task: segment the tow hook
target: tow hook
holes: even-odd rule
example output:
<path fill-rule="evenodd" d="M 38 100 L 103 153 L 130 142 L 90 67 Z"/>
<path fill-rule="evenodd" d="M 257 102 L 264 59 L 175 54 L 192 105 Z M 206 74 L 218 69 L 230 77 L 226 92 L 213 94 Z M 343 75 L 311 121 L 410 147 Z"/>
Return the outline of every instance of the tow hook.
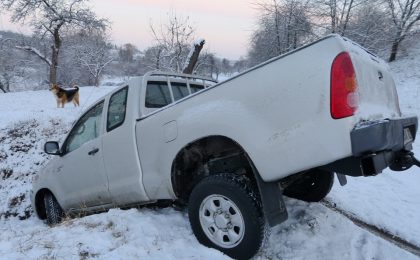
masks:
<path fill-rule="evenodd" d="M 406 170 L 410 168 L 414 165 L 418 167 L 420 167 L 420 160 L 416 159 L 413 152 L 405 151 L 398 153 L 394 160 L 394 162 L 390 165 L 390 169 L 394 171 L 402 171 Z"/>

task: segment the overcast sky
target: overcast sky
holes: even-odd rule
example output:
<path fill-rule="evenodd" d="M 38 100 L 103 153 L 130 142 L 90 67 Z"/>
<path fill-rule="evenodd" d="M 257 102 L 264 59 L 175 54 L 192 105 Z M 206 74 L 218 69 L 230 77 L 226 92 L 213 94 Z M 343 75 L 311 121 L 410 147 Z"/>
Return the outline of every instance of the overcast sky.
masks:
<path fill-rule="evenodd" d="M 206 39 L 206 46 L 210 51 L 215 52 L 218 56 L 236 59 L 246 54 L 249 38 L 256 19 L 256 11 L 250 0 L 138 0 L 91 0 L 90 5 L 98 16 L 108 18 L 112 23 L 111 37 L 116 44 L 132 43 L 142 49 L 152 44 L 152 37 L 150 31 L 150 22 L 157 25 L 167 21 L 168 13 L 173 12 L 184 17 L 188 16 L 192 25 L 196 28 L 196 38 L 202 38 Z M 9 29 L 25 33 L 31 33 L 29 29 L 19 26 L 10 24 L 7 15 L 0 13 L 0 29 L 5 30 Z"/>

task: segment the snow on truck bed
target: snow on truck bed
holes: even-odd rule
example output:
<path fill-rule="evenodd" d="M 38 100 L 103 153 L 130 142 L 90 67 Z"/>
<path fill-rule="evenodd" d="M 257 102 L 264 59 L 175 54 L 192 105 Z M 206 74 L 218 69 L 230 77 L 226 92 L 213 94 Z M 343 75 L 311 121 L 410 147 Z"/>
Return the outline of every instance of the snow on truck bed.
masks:
<path fill-rule="evenodd" d="M 42 153 L 45 140 L 61 140 L 70 128 L 72 123 L 88 106 L 115 87 L 83 87 L 81 91 L 81 108 L 75 108 L 70 103 L 63 109 L 57 109 L 53 95 L 47 91 L 40 91 L 0 94 L 0 258 L 5 259 L 61 258 L 72 259 L 98 258 L 103 259 L 224 259 L 228 257 L 215 250 L 204 247 L 197 242 L 190 228 L 187 213 L 168 208 L 164 209 L 134 209 L 126 210 L 114 209 L 109 212 L 66 221 L 52 229 L 35 217 L 30 207 L 29 196 L 32 178 L 51 157 Z M 265 247 L 255 259 L 418 259 L 418 257 L 359 227 L 349 220 L 320 203 L 308 203 L 286 198 L 290 219 L 273 229 Z M 340 187 L 337 181 L 326 199 L 342 210 L 368 223 L 388 231 L 420 247 L 420 188 L 420 170 L 413 168 L 406 172 L 396 173 L 387 170 L 380 176 L 365 178 L 348 178 L 348 186 Z M 420 115 L 420 64 L 414 60 L 406 59 L 391 65 L 394 71 L 403 112 Z M 420 139 L 414 147 L 416 153 L 420 156 Z"/>

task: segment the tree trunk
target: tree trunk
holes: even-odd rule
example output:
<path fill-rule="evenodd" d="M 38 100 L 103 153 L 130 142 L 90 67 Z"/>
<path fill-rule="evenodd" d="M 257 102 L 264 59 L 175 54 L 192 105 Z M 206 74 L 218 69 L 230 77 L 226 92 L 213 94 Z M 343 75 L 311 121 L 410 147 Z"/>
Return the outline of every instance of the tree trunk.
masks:
<path fill-rule="evenodd" d="M 185 67 L 183 71 L 183 73 L 188 74 L 192 74 L 194 70 L 194 68 L 198 60 L 199 55 L 205 43 L 205 40 L 201 40 L 198 44 L 198 42 L 193 45 L 192 53 L 190 53 L 188 63 Z"/>
<path fill-rule="evenodd" d="M 50 73 L 49 80 L 50 84 L 56 84 L 57 82 L 57 76 L 58 58 L 58 51 L 55 46 L 52 46 L 52 60 L 51 58 L 52 63 L 50 67 Z"/>
<path fill-rule="evenodd" d="M 161 55 L 162 51 L 161 47 L 160 49 L 159 47 L 156 61 L 156 69 L 159 70 L 160 70 L 160 66 L 161 68 L 160 63 L 161 63 L 160 60 Z"/>
<path fill-rule="evenodd" d="M 345 20 L 344 23 L 344 25 L 342 27 L 341 36 L 344 36 L 347 28 L 348 23 L 350 18 L 350 14 L 354 0 L 351 0 L 348 7 Z M 343 13 L 344 15 L 344 12 Z"/>
<path fill-rule="evenodd" d="M 337 8 L 336 4 L 336 0 L 334 0 L 330 2 L 330 9 L 331 25 L 331 33 L 336 33 L 336 26 L 337 12 L 336 8 Z"/>
<path fill-rule="evenodd" d="M 50 84 L 56 84 L 57 82 L 57 73 L 58 63 L 59 53 L 61 46 L 61 41 L 58 28 L 57 27 L 54 31 L 53 38 L 54 36 L 54 44 L 52 47 L 52 56 L 50 70 Z"/>
<path fill-rule="evenodd" d="M 96 75 L 94 79 L 95 85 L 95 87 L 99 87 L 100 79 L 100 75 Z"/>
<path fill-rule="evenodd" d="M 0 84 L 0 91 L 1 89 L 4 93 L 8 93 L 7 92 L 5 88 L 5 87 L 1 81 Z"/>
<path fill-rule="evenodd" d="M 277 51 L 277 55 L 280 55 L 281 53 L 281 46 L 280 31 L 279 20 L 279 16 L 277 4 L 274 0 L 275 12 L 275 23 L 276 37 L 277 47 L 276 45 Z"/>
<path fill-rule="evenodd" d="M 396 40 L 395 39 L 392 45 L 391 52 L 391 53 L 388 61 L 391 62 L 395 60 L 396 58 L 396 57 L 398 50 L 400 41 Z"/>

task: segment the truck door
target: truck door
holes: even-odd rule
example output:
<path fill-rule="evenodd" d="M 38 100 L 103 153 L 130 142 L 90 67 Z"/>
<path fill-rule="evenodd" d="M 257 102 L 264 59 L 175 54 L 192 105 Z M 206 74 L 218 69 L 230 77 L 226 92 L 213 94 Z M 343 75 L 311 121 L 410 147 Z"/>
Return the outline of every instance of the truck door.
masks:
<path fill-rule="evenodd" d="M 136 89 L 127 86 L 116 92 L 110 97 L 107 111 L 106 122 L 106 132 L 103 137 L 103 151 L 105 167 L 109 181 L 109 190 L 114 204 L 120 206 L 144 202 L 149 200 L 143 187 L 142 172 L 137 151 L 137 141 L 135 135 L 135 130 L 134 109 L 126 109 L 134 107 L 135 101 L 138 101 L 138 96 L 133 94 Z"/>
<path fill-rule="evenodd" d="M 59 189 L 62 194 L 63 202 L 67 208 L 78 208 L 89 207 L 107 204 L 111 202 L 110 195 L 108 189 L 108 182 L 104 167 L 102 152 L 102 135 L 101 137 L 103 109 L 104 103 L 103 101 L 92 108 L 82 116 L 73 128 L 64 144 L 63 150 L 64 154 L 62 157 L 63 164 L 57 169 Z"/>

